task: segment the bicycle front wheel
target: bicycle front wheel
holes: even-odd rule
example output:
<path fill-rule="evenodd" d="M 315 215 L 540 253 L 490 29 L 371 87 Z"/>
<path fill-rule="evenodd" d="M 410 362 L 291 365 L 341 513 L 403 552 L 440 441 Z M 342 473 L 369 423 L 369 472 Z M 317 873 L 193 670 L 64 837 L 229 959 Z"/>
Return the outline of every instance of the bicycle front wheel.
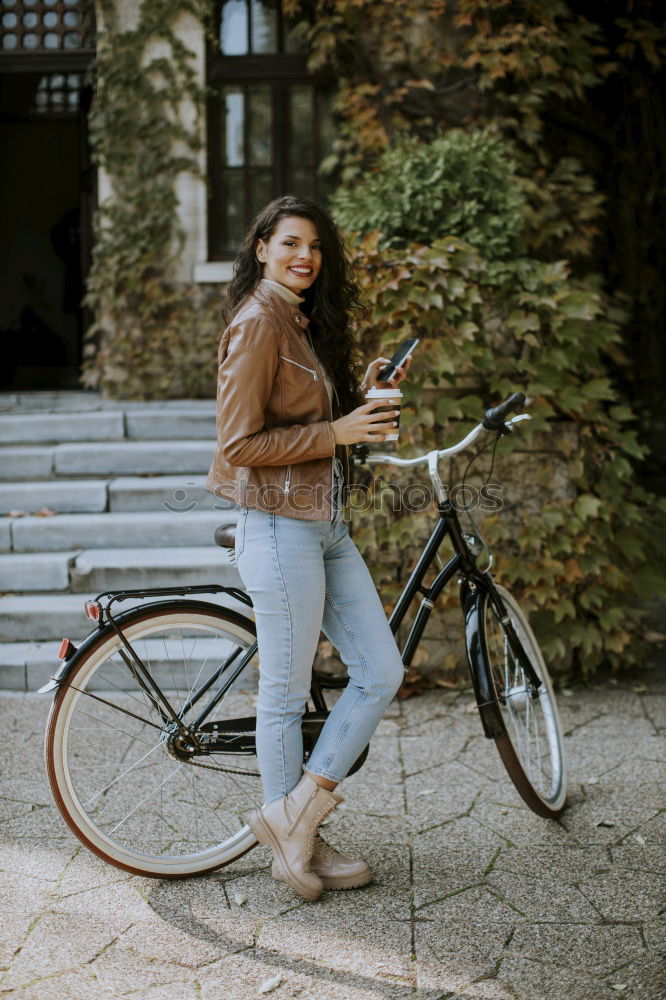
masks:
<path fill-rule="evenodd" d="M 237 752 L 201 754 L 179 741 L 178 730 L 151 687 L 136 670 L 116 632 L 106 632 L 84 655 L 55 697 L 46 730 L 45 751 L 48 776 L 57 807 L 76 836 L 99 857 L 118 868 L 148 877 L 177 878 L 207 872 L 232 862 L 257 844 L 242 815 L 263 803 L 263 793 L 255 755 Z M 178 716 L 190 725 L 255 639 L 254 622 L 240 614 L 203 603 L 174 602 L 123 617 L 122 631 Z M 207 718 L 206 723 L 229 719 L 252 724 L 256 702 L 253 664 L 251 660 Z"/>
<path fill-rule="evenodd" d="M 505 605 L 509 619 L 535 672 L 542 682 L 541 686 L 535 691 L 519 661 L 510 648 L 505 626 L 486 592 L 480 596 L 479 619 L 482 651 L 505 733 L 495 738 L 497 748 L 508 774 L 522 798 L 533 811 L 545 817 L 554 817 L 563 810 L 566 798 L 566 772 L 561 727 L 551 680 L 536 639 L 525 615 L 518 603 L 504 587 L 496 585 L 496 589 Z"/>

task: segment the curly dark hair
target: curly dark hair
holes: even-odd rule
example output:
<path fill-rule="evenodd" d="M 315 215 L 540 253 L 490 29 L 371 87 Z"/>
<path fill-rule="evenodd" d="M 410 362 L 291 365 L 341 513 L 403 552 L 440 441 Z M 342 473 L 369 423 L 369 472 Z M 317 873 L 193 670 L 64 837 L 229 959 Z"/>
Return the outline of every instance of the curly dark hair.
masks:
<path fill-rule="evenodd" d="M 313 199 L 285 195 L 274 200 L 264 207 L 251 224 L 235 259 L 232 279 L 227 287 L 223 305 L 225 320 L 229 322 L 243 301 L 254 289 L 261 279 L 263 268 L 256 255 L 258 239 L 268 242 L 281 219 L 294 216 L 310 219 L 316 227 L 322 246 L 322 268 L 316 280 L 303 294 L 305 300 L 300 309 L 308 316 L 310 333 L 315 350 L 335 386 L 343 413 L 347 413 L 363 402 L 358 376 L 359 364 L 353 326 L 364 318 L 367 311 L 361 303 L 359 288 L 346 252 L 341 234 L 328 213 Z"/>

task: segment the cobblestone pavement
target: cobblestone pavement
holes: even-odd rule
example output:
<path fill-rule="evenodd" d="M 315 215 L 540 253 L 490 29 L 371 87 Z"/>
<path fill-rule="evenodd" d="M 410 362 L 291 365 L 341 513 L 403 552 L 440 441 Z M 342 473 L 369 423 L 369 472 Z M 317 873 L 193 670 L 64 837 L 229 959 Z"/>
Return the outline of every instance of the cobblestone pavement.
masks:
<path fill-rule="evenodd" d="M 343 784 L 345 802 L 325 831 L 333 844 L 366 857 L 377 875 L 374 884 L 359 891 L 326 894 L 315 904 L 303 903 L 269 874 L 269 852 L 259 847 L 231 866 L 203 878 L 172 882 L 134 878 L 99 861 L 71 836 L 52 804 L 41 761 L 41 742 L 50 700 L 30 694 L 2 697 L 0 868 L 0 994 L 20 1000 L 172 1000 L 246 1000 L 279 979 L 270 997 L 321 1000 L 430 1000 L 460 998 L 547 1000 L 599 1000 L 610 997 L 665 998 L 663 903 L 659 903 L 666 861 L 658 785 L 663 774 L 666 683 L 655 668 L 636 678 L 563 693 L 559 700 L 568 758 L 569 804 L 560 821 L 540 819 L 525 807 L 502 770 L 495 748 L 483 737 L 470 691 L 439 691 L 393 705 L 373 740 L 367 765 Z"/>

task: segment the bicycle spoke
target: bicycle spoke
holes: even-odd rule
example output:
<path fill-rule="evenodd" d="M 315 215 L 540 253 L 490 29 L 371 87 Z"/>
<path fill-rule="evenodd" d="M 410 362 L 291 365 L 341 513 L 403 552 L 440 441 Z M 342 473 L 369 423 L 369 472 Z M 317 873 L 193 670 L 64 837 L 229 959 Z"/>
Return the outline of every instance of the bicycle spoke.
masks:
<path fill-rule="evenodd" d="M 88 671 L 73 673 L 71 687 L 62 693 L 68 715 L 61 746 L 69 815 L 75 815 L 77 828 L 94 827 L 85 842 L 104 842 L 104 856 L 119 864 L 131 857 L 133 869 L 163 874 L 214 867 L 217 855 L 224 864 L 225 852 L 248 849 L 238 835 L 247 829 L 242 813 L 263 803 L 263 793 L 255 758 L 247 760 L 248 766 L 234 767 L 235 758 L 221 754 L 199 754 L 196 728 L 189 737 L 187 729 L 198 716 L 198 701 L 205 695 L 211 706 L 210 721 L 247 717 L 253 711 L 242 692 L 228 690 L 220 700 L 217 693 L 224 686 L 223 669 L 228 650 L 244 652 L 254 643 L 253 626 L 228 632 L 223 614 L 218 628 L 215 615 L 195 614 L 184 623 L 177 613 L 143 618 L 134 632 L 126 636 L 146 671 L 146 677 L 128 668 L 115 643 L 92 651 Z M 177 729 L 162 707 L 168 702 L 183 728 Z M 149 684 L 158 701 L 157 710 L 143 684 Z"/>
<path fill-rule="evenodd" d="M 184 765 L 180 763 L 160 784 L 157 788 L 152 791 L 147 795 L 124 817 L 117 823 L 109 833 L 112 836 L 130 817 L 136 813 L 141 806 L 151 798 L 167 784 L 175 774 L 177 774 Z"/>
<path fill-rule="evenodd" d="M 134 763 L 118 775 L 110 782 L 96 793 L 84 804 L 86 808 L 89 807 L 94 800 L 103 794 L 126 775 L 136 768 L 156 750 L 161 745 L 157 744 L 152 749 L 148 751 Z"/>
<path fill-rule="evenodd" d="M 489 668 L 497 696 L 497 706 L 503 719 L 506 732 L 526 780 L 543 802 L 563 799 L 563 777 L 561 736 L 547 673 L 543 676 L 545 667 L 530 632 L 510 595 L 500 587 L 510 623 L 533 668 L 542 681 L 535 699 L 532 685 L 520 661 L 512 651 L 508 636 L 496 611 L 488 598 L 485 603 L 485 646 Z M 520 782 L 516 774 L 517 787 L 521 790 Z M 511 772 L 507 758 L 505 762 Z"/>

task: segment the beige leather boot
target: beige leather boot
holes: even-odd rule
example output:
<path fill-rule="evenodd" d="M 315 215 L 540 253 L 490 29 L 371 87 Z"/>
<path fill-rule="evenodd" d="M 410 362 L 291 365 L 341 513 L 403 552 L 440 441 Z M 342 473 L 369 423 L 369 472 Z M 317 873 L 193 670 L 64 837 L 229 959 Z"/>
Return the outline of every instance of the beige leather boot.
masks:
<path fill-rule="evenodd" d="M 365 885 L 372 881 L 373 875 L 367 863 L 361 859 L 355 860 L 338 851 L 317 834 L 315 838 L 315 844 L 310 866 L 312 872 L 321 879 L 326 889 L 337 890 L 357 888 Z"/>
<path fill-rule="evenodd" d="M 373 875 L 365 861 L 352 859 L 338 851 L 329 844 L 317 833 L 315 837 L 314 848 L 310 866 L 311 872 L 320 878 L 325 889 L 338 890 L 352 889 L 363 886 L 372 881 Z M 272 872 L 274 878 L 278 878 L 277 868 L 274 862 Z"/>
<path fill-rule="evenodd" d="M 323 881 L 309 869 L 318 825 L 343 799 L 320 786 L 309 775 L 305 775 L 287 796 L 250 813 L 245 819 L 261 844 L 271 847 L 274 858 L 272 873 L 274 878 L 284 881 L 306 900 L 315 901 L 324 889 Z"/>

